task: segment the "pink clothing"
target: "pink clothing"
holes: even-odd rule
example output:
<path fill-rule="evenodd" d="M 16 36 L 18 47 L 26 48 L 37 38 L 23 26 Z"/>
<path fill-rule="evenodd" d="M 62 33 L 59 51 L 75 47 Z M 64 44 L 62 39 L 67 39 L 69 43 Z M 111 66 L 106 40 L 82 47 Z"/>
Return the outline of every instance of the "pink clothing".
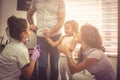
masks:
<path fill-rule="evenodd" d="M 62 41 L 61 44 L 64 45 L 64 44 L 68 47 L 70 47 L 71 44 L 74 36 L 65 36 Z M 60 51 L 60 56 L 65 56 L 65 54 L 61 52 Z"/>

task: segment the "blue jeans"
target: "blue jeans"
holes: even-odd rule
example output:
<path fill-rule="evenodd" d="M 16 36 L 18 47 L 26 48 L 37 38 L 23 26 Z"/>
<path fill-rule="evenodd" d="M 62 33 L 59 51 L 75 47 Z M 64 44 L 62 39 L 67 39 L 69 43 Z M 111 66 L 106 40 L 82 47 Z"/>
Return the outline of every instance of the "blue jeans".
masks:
<path fill-rule="evenodd" d="M 50 68 L 51 70 L 50 75 L 50 80 L 54 80 L 58 80 L 58 66 L 59 56 L 59 52 L 57 48 L 58 47 L 53 47 L 49 44 L 45 38 L 41 37 L 37 37 L 37 44 L 40 44 L 41 51 L 40 56 L 38 60 L 39 64 L 39 80 L 45 80 L 49 80 L 49 79 L 47 79 L 47 74 L 48 60 L 48 54 L 50 54 Z M 61 35 L 58 35 L 50 38 L 54 41 L 55 41 L 59 39 Z"/>

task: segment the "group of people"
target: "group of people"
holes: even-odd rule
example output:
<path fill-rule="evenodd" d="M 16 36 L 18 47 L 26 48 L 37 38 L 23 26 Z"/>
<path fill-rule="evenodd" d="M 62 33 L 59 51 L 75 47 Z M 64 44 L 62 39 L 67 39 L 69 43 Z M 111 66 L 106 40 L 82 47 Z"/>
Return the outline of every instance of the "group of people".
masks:
<path fill-rule="evenodd" d="M 58 80 L 59 70 L 59 68 L 58 63 L 60 59 L 60 70 L 61 80 L 67 80 L 66 76 L 66 72 L 68 73 L 69 79 L 70 80 L 82 80 L 81 76 L 79 75 L 84 75 L 85 80 L 116 80 L 114 72 L 110 63 L 107 59 L 106 55 L 104 53 L 105 50 L 103 46 L 101 37 L 96 27 L 90 24 L 86 24 L 82 26 L 81 27 L 79 31 L 79 26 L 77 22 L 74 20 L 70 20 L 65 22 L 65 4 L 63 0 L 31 0 L 31 5 L 27 13 L 27 20 L 25 19 L 14 16 L 9 17 L 7 23 L 9 31 L 9 34 L 12 39 L 10 43 L 6 46 L 0 55 L 0 80 L 20 80 L 20 76 L 22 75 L 26 80 L 30 80 L 34 70 L 36 62 L 37 60 L 38 66 L 38 80 L 48 80 L 47 78 L 48 58 L 48 54 L 50 54 L 50 80 Z M 35 46 L 31 56 L 29 56 L 29 52 L 27 48 L 24 43 L 29 39 L 30 34 L 30 30 L 34 31 L 36 34 L 37 38 L 37 42 L 36 46 Z M 77 43 L 81 43 L 81 47 L 78 53 L 77 62 L 77 64 L 72 57 L 72 54 L 75 47 Z M 88 75 L 82 73 L 80 74 L 78 73 L 84 70 L 86 70 L 92 75 L 90 76 L 86 76 Z M 33 16 L 36 11 L 37 24 L 35 25 L 34 23 Z M 64 25 L 64 29 L 65 35 L 61 36 L 61 29 Z"/>

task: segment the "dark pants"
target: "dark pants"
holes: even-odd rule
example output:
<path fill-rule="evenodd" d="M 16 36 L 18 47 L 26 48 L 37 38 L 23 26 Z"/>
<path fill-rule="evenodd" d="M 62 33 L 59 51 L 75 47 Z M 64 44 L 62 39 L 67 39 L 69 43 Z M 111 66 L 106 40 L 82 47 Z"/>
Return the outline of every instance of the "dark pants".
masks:
<path fill-rule="evenodd" d="M 41 37 L 37 37 L 37 44 L 40 44 L 41 51 L 40 56 L 38 60 L 39 66 L 39 80 L 58 80 L 58 66 L 59 56 L 59 52 L 57 48 L 58 47 L 54 47 L 50 46 L 50 45 L 46 40 L 45 38 Z M 51 70 L 50 75 L 50 79 L 47 79 L 47 75 L 48 61 L 48 54 L 50 54 L 50 72 Z M 58 35 L 50 38 L 54 41 L 55 41 L 59 39 L 61 35 Z"/>

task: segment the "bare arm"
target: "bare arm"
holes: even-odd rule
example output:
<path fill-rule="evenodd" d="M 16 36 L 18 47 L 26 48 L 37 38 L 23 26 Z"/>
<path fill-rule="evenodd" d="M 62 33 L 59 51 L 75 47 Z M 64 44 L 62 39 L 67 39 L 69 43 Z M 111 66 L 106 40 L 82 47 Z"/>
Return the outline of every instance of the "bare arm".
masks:
<path fill-rule="evenodd" d="M 64 37 L 59 38 L 58 40 L 54 42 L 55 41 L 52 41 L 49 37 L 47 38 L 46 38 L 49 44 L 53 47 L 55 47 L 61 44 L 61 40 L 62 41 Z"/>
<path fill-rule="evenodd" d="M 26 66 L 25 65 L 22 69 L 23 76 L 27 79 L 29 79 L 32 75 L 34 68 L 36 60 L 39 58 L 41 50 L 40 47 L 40 45 L 36 45 L 34 48 L 34 49 L 31 56 L 30 57 L 30 64 Z"/>
<path fill-rule="evenodd" d="M 55 23 L 55 26 L 51 29 L 50 30 L 50 31 L 49 35 L 51 35 L 55 33 L 63 26 L 65 18 L 65 12 L 59 12 L 57 15 L 58 21 L 56 25 Z"/>
<path fill-rule="evenodd" d="M 34 10 L 30 9 L 29 9 L 27 13 L 27 19 L 30 25 L 30 29 L 34 31 L 36 31 L 37 28 L 35 27 L 34 23 L 33 16 L 35 12 Z"/>
<path fill-rule="evenodd" d="M 52 30 L 52 33 L 55 33 L 57 31 L 63 26 L 65 18 L 65 12 L 61 12 L 57 14 L 58 18 L 58 22 L 54 27 Z"/>
<path fill-rule="evenodd" d="M 93 65 L 98 62 L 98 60 L 94 58 L 90 58 L 86 59 L 80 63 L 76 64 L 72 58 L 73 57 L 67 59 L 69 67 L 70 70 L 72 74 L 77 73 L 75 72 L 79 72 L 92 66 Z M 71 51 L 64 45 L 62 45 L 57 48 L 67 56 L 72 56 Z"/>
<path fill-rule="evenodd" d="M 33 16 L 35 12 L 34 10 L 30 9 L 29 9 L 27 13 L 27 19 L 30 25 L 33 24 L 34 26 Z"/>
<path fill-rule="evenodd" d="M 29 66 L 23 67 L 22 70 L 23 76 L 27 79 L 29 79 L 32 75 L 34 69 L 35 61 L 31 59 L 30 58 L 30 62 Z"/>
<path fill-rule="evenodd" d="M 85 60 L 78 64 L 75 63 L 72 58 L 70 58 L 68 59 L 68 63 L 71 73 L 73 74 L 81 71 L 90 67 L 96 63 L 97 63 L 98 60 L 94 58 L 89 58 Z"/>

